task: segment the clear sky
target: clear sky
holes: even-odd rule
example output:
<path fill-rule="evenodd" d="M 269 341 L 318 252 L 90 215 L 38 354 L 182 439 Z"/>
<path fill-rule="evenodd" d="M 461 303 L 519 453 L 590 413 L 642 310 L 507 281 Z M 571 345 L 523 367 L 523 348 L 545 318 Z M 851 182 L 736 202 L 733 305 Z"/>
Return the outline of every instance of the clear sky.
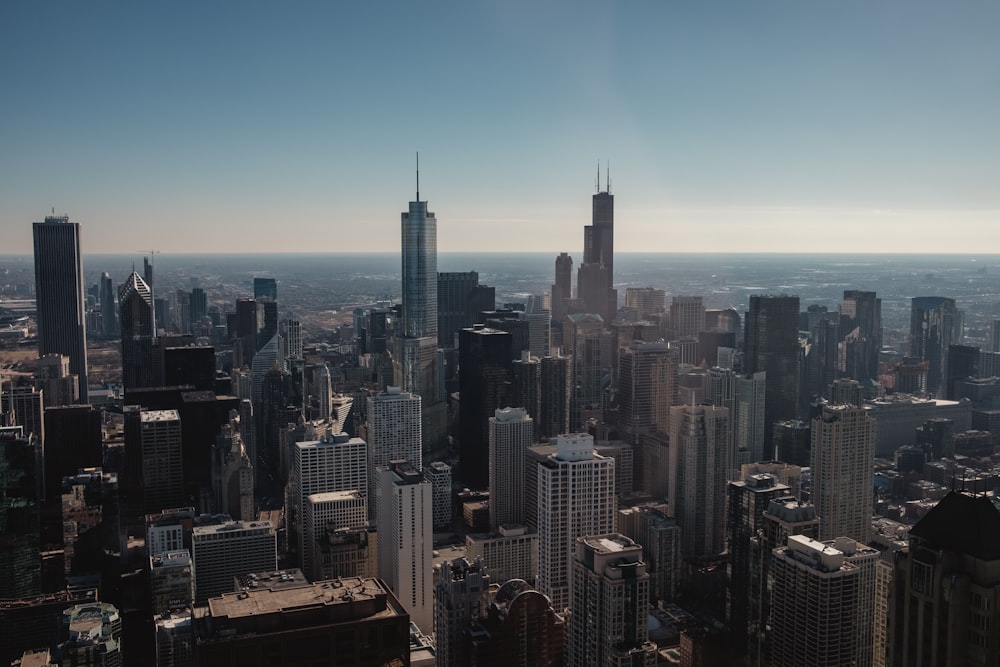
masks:
<path fill-rule="evenodd" d="M 609 161 L 616 204 L 616 249 L 623 251 L 745 251 L 1000 252 L 1000 3 L 995 0 L 785 0 L 525 1 L 289 2 L 210 1 L 128 2 L 5 0 L 0 3 L 0 252 L 31 252 L 31 225 L 52 209 L 84 224 L 84 252 L 129 252 L 152 247 L 166 252 L 397 251 L 401 213 L 414 196 L 414 152 L 421 153 L 421 198 L 437 213 L 440 251 L 563 250 L 579 255 L 599 161 Z"/>

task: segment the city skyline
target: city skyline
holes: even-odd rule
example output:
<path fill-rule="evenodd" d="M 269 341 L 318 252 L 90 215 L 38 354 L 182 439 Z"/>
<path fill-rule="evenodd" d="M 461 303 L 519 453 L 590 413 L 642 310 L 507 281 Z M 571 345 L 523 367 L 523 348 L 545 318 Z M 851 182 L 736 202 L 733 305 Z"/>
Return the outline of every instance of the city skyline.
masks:
<path fill-rule="evenodd" d="M 11 4 L 0 9 L 0 77 L 12 103 L 0 110 L 6 142 L 0 165 L 0 220 L 6 253 L 29 252 L 29 227 L 54 207 L 85 227 L 84 254 L 152 247 L 168 252 L 395 251 L 399 202 L 416 190 L 410 156 L 423 152 L 423 195 L 436 203 L 441 252 L 531 249 L 580 255 L 578 227 L 590 218 L 586 196 L 597 190 L 596 164 L 605 180 L 607 160 L 617 205 L 616 252 L 797 252 L 817 249 L 817 229 L 836 226 L 837 234 L 821 237 L 827 252 L 973 252 L 1000 239 L 1000 196 L 992 185 L 1000 166 L 1000 136 L 992 120 L 1000 114 L 1000 91 L 992 84 L 1000 63 L 1000 46 L 992 36 L 1000 11 L 994 3 L 845 3 L 821 8 L 771 0 L 750 6 L 598 5 L 455 4 L 431 9 L 399 3 L 387 7 L 303 5 L 290 9 L 259 3 L 156 7 Z"/>

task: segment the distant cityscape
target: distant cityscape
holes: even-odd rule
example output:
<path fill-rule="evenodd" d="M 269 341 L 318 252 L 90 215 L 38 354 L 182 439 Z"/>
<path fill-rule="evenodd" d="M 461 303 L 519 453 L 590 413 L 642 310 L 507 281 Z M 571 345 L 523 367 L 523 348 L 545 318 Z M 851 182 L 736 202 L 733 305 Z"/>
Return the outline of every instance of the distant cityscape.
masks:
<path fill-rule="evenodd" d="M 172 255 L 151 248 L 131 256 L 86 254 L 86 223 L 55 213 L 33 223 L 34 255 L 0 258 L 0 665 L 337 665 L 420 666 L 566 665 L 935 666 L 1000 664 L 1000 256 L 823 255 L 821 229 L 812 255 L 615 254 L 615 196 L 599 172 L 590 216 L 564 253 L 482 253 L 438 253 L 437 216 L 418 191 L 400 215 L 400 254 Z"/>

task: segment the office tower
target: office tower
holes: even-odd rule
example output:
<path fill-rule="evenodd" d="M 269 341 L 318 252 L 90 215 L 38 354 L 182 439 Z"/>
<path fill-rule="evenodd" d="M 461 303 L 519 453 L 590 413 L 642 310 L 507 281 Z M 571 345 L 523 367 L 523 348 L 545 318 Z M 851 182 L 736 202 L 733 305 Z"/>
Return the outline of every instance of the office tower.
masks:
<path fill-rule="evenodd" d="M 947 665 L 996 664 L 1000 659 L 1000 635 L 996 631 L 1000 609 L 997 605 L 997 582 L 996 565 L 1000 560 L 1000 546 L 995 538 L 1000 532 L 1000 512 L 988 496 L 952 491 L 909 530 L 909 548 L 896 553 L 889 598 L 888 619 L 888 665 L 916 665 L 920 667 L 943 667 Z"/>
<path fill-rule="evenodd" d="M 325 580 L 348 577 L 372 577 L 377 575 L 377 541 L 376 526 L 368 525 L 350 528 L 338 528 L 328 525 L 317 537 L 313 547 L 313 581 Z"/>
<path fill-rule="evenodd" d="M 955 425 L 954 420 L 943 418 L 937 418 L 928 420 L 915 429 L 915 443 L 923 447 L 933 460 L 944 458 L 954 458 L 955 449 L 954 445 Z"/>
<path fill-rule="evenodd" d="M 668 515 L 666 505 L 650 503 L 618 510 L 616 520 L 619 532 L 642 546 L 642 560 L 646 564 L 650 579 L 649 602 L 654 605 L 659 602 L 672 602 L 677 598 L 680 575 L 680 553 L 681 531 L 676 519 Z"/>
<path fill-rule="evenodd" d="M 367 398 L 368 431 L 367 435 L 370 457 L 369 462 L 370 478 L 375 468 L 388 465 L 390 461 L 397 459 L 405 459 L 418 469 L 422 468 L 421 425 L 421 396 L 402 391 L 400 387 L 388 387 L 385 392 Z"/>
<path fill-rule="evenodd" d="M 254 300 L 265 300 L 275 302 L 277 301 L 277 283 L 275 278 L 259 277 L 253 277 Z"/>
<path fill-rule="evenodd" d="M 797 420 L 775 422 L 773 435 L 775 450 L 775 459 L 799 466 L 809 466 L 811 462 L 811 431 L 809 422 Z"/>
<path fill-rule="evenodd" d="M 134 271 L 120 288 L 118 300 L 120 316 L 122 367 L 122 381 L 126 389 L 153 386 L 154 363 L 153 365 L 154 316 L 151 289 L 138 274 Z"/>
<path fill-rule="evenodd" d="M 124 664 L 122 650 L 122 620 L 117 608 L 108 602 L 95 602 L 73 606 L 65 611 L 60 619 L 58 644 L 55 651 L 55 663 L 61 665 L 104 667 Z"/>
<path fill-rule="evenodd" d="M 149 514 L 145 516 L 146 530 L 146 550 L 149 556 L 161 555 L 167 552 L 190 548 L 191 540 L 191 533 L 197 514 L 192 506 L 182 508 L 169 508 L 153 514 Z"/>
<path fill-rule="evenodd" d="M 763 632 L 767 619 L 761 616 L 761 600 L 766 588 L 767 575 L 766 562 L 771 554 L 760 551 L 763 530 L 764 514 L 773 499 L 786 496 L 790 490 L 787 485 L 777 483 L 777 477 L 767 474 L 754 474 L 741 481 L 730 482 L 728 486 L 728 512 L 726 524 L 728 535 L 728 620 L 738 646 L 743 647 L 749 638 Z"/>
<path fill-rule="evenodd" d="M 154 617 L 155 629 L 156 659 L 156 667 L 182 667 L 193 664 L 194 640 L 192 630 L 192 619 L 190 609 L 173 613 L 168 612 Z"/>
<path fill-rule="evenodd" d="M 669 502 L 670 511 L 681 525 L 682 533 L 681 555 L 684 559 L 695 562 L 717 556 L 725 550 L 725 527 L 727 471 L 730 467 L 728 444 L 729 412 L 726 408 L 696 405 L 672 406 L 670 423 Z"/>
<path fill-rule="evenodd" d="M 422 398 L 422 443 L 427 452 L 439 450 L 445 443 L 447 426 L 447 410 L 442 400 L 442 388 L 439 383 L 438 354 L 437 245 L 437 225 L 435 215 L 428 211 L 426 201 L 420 201 L 418 190 L 416 201 L 409 202 L 409 211 L 401 214 L 402 262 L 402 305 L 400 323 L 396 331 L 396 348 L 394 361 L 394 384 Z"/>
<path fill-rule="evenodd" d="M 576 537 L 604 534 L 612 531 L 616 504 L 614 460 L 598 455 L 594 450 L 594 438 L 586 433 L 563 434 L 556 438 L 556 453 L 550 455 L 537 467 L 537 502 L 539 545 L 539 564 L 538 589 L 550 597 L 554 609 L 563 609 L 569 604 L 573 558 Z"/>
<path fill-rule="evenodd" d="M 158 345 L 154 346 L 154 359 L 159 359 L 158 364 L 161 377 L 158 383 L 162 387 L 187 386 L 200 391 L 211 391 L 215 389 L 216 378 L 215 365 L 215 348 L 207 345 L 184 344 L 175 345 L 164 337 L 160 337 Z"/>
<path fill-rule="evenodd" d="M 911 303 L 910 346 L 909 350 L 910 356 L 928 362 L 926 393 L 937 394 L 943 391 L 946 376 L 947 352 L 949 345 L 961 343 L 962 314 L 956 307 L 954 299 L 943 297 L 913 297 Z"/>
<path fill-rule="evenodd" d="M 73 405 L 79 403 L 79 378 L 69 372 L 69 358 L 59 354 L 50 354 L 42 357 L 38 360 L 38 367 L 35 377 L 35 385 L 43 394 L 44 407 L 51 407 L 63 405 Z"/>
<path fill-rule="evenodd" d="M 619 351 L 618 410 L 618 423 L 623 439 L 634 445 L 638 445 L 641 435 L 650 432 L 669 432 L 670 407 L 676 404 L 678 397 L 678 373 L 679 357 L 677 350 L 669 348 L 667 344 L 662 342 L 655 343 L 636 341 Z"/>
<path fill-rule="evenodd" d="M 313 375 L 313 383 L 318 405 L 318 418 L 322 420 L 326 420 L 330 419 L 332 410 L 333 392 L 330 370 L 326 362 L 315 369 Z"/>
<path fill-rule="evenodd" d="M 46 216 L 45 221 L 33 223 L 35 283 L 39 356 L 56 353 L 70 357 L 70 371 L 78 376 L 81 401 L 87 402 L 87 355 L 82 257 L 80 224 L 69 220 L 68 216 Z"/>
<path fill-rule="evenodd" d="M 483 321 L 479 313 L 495 310 L 495 288 L 479 284 L 479 274 L 473 270 L 469 272 L 442 272 L 437 274 L 438 344 L 440 348 L 453 348 L 456 344 L 456 336 L 461 329 L 470 327 Z"/>
<path fill-rule="evenodd" d="M 729 435 L 728 440 L 730 465 L 735 467 L 741 458 L 738 448 L 736 437 L 736 433 L 739 416 L 736 399 L 738 375 L 732 369 L 717 367 L 712 367 L 707 370 L 705 378 L 705 393 L 704 402 L 714 406 L 727 408 L 730 412 Z M 746 458 L 750 458 L 747 450 L 743 450 L 746 454 Z"/>
<path fill-rule="evenodd" d="M 127 489 L 126 495 L 141 503 L 144 512 L 155 512 L 165 508 L 182 506 L 185 501 L 181 425 L 181 419 L 178 410 L 145 410 L 134 405 L 125 408 L 125 434 Z"/>
<path fill-rule="evenodd" d="M 571 359 L 563 356 L 545 356 L 540 359 L 539 400 L 538 438 L 548 439 L 569 431 L 570 402 L 572 385 L 571 376 Z"/>
<path fill-rule="evenodd" d="M 347 529 L 362 528 L 368 525 L 368 505 L 364 491 L 353 489 L 344 491 L 335 491 L 312 494 L 305 498 L 302 532 L 302 554 L 303 572 L 313 581 L 322 579 L 323 565 L 319 557 L 319 545 L 326 535 L 329 529 Z"/>
<path fill-rule="evenodd" d="M 840 310 L 845 351 L 845 369 L 848 376 L 861 382 L 878 381 L 878 355 L 882 346 L 881 303 L 875 292 L 852 290 L 845 290 Z"/>
<path fill-rule="evenodd" d="M 40 443 L 44 443 L 45 435 L 44 425 L 45 401 L 44 392 L 34 387 L 24 386 L 12 386 L 8 384 L 3 386 L 0 390 L 0 412 L 14 414 L 14 424 L 23 427 L 23 436 L 27 438 L 32 435 L 37 438 Z"/>
<path fill-rule="evenodd" d="M 377 579 L 345 578 L 340 580 L 296 584 L 286 588 L 263 587 L 237 593 L 228 592 L 212 600 L 210 605 L 195 608 L 193 615 L 196 665 L 205 667 L 238 664 L 248 667 L 277 667 L 300 665 L 410 665 L 409 618 L 399 600 Z"/>
<path fill-rule="evenodd" d="M 350 437 L 346 434 L 338 434 L 330 438 L 295 443 L 286 504 L 286 521 L 289 533 L 289 544 L 296 547 L 303 564 L 303 571 L 309 571 L 309 565 L 306 561 L 309 557 L 303 529 L 306 506 L 309 496 L 320 493 L 355 490 L 368 494 L 368 445 L 363 439 Z"/>
<path fill-rule="evenodd" d="M 216 439 L 212 454 L 212 468 L 213 510 L 217 513 L 225 513 L 238 520 L 250 520 L 254 518 L 254 475 L 251 459 L 239 432 L 239 418 L 233 410 L 230 423 L 223 425 Z"/>
<path fill-rule="evenodd" d="M 734 349 L 736 346 L 736 333 L 714 330 L 712 331 L 703 331 L 698 333 L 698 351 L 699 363 L 703 360 L 708 367 L 722 366 L 719 360 L 719 352 L 721 348 Z"/>
<path fill-rule="evenodd" d="M 819 539 L 831 539 L 842 535 L 866 544 L 869 540 L 873 510 L 873 494 L 875 419 L 866 408 L 842 405 L 838 406 L 824 405 L 821 414 L 812 420 L 812 440 L 811 451 L 813 478 L 811 497 L 822 520 Z"/>
<path fill-rule="evenodd" d="M 242 366 L 250 364 L 259 347 L 268 341 L 261 334 L 264 324 L 263 301 L 247 298 L 241 298 L 236 301 L 235 321 L 236 325 L 235 331 L 230 331 L 230 335 L 234 340 L 234 366 Z M 236 358 L 235 349 L 238 344 L 240 352 L 240 359 Z"/>
<path fill-rule="evenodd" d="M 150 585 L 152 604 L 152 614 L 158 615 L 171 611 L 190 608 L 194 601 L 194 577 L 190 552 L 186 549 L 180 549 L 149 556 L 150 562 Z"/>
<path fill-rule="evenodd" d="M 508 400 L 508 405 L 516 407 L 523 407 L 533 422 L 533 439 L 537 440 L 539 431 L 540 401 L 541 371 L 541 364 L 539 358 L 532 356 L 529 350 L 525 350 L 520 353 L 520 358 L 513 360 L 511 368 L 511 382 Z"/>
<path fill-rule="evenodd" d="M 233 590 L 234 578 L 251 573 L 276 570 L 277 566 L 276 528 L 268 521 L 227 521 L 218 524 L 195 526 L 192 532 L 192 558 L 195 575 L 195 603 L 201 605 L 209 599 Z"/>
<path fill-rule="evenodd" d="M 12 437 L 14 431 L 4 431 L 0 437 L 0 526 L 0 599 L 28 598 L 41 593 L 41 560 L 39 554 L 41 546 L 41 534 L 40 509 L 42 504 L 39 496 L 40 478 L 38 445 L 34 445 L 27 439 Z"/>
<path fill-rule="evenodd" d="M 640 287 L 629 287 L 626 289 L 625 302 L 625 306 L 633 308 L 637 311 L 640 320 L 645 320 L 656 314 L 665 312 L 665 291 L 661 289 L 657 289 L 650 287 L 638 288 Z"/>
<path fill-rule="evenodd" d="M 953 344 L 948 346 L 944 394 L 945 398 L 949 400 L 957 400 L 956 386 L 961 381 L 978 376 L 978 368 L 980 353 L 979 348 L 970 346 Z"/>
<path fill-rule="evenodd" d="M 528 349 L 533 357 L 540 358 L 549 354 L 551 349 L 551 308 L 546 305 L 547 296 L 539 294 L 528 295 L 528 301 L 522 318 L 528 322 L 529 342 Z"/>
<path fill-rule="evenodd" d="M 111 276 L 105 271 L 101 276 L 99 284 L 100 292 L 100 307 L 102 330 L 104 336 L 110 338 L 118 334 L 118 317 L 115 302 L 115 293 Z"/>
<path fill-rule="evenodd" d="M 564 348 L 568 356 L 572 356 L 572 375 L 573 381 L 570 429 L 582 428 L 585 414 L 591 411 L 599 410 L 602 403 L 602 382 L 611 369 L 611 356 L 610 341 L 603 336 L 605 322 L 599 314 L 574 314 L 568 316 L 564 322 L 563 335 Z"/>
<path fill-rule="evenodd" d="M 75 474 L 81 468 L 103 466 L 102 411 L 90 405 L 75 405 L 47 408 L 44 413 L 45 449 L 45 482 L 44 486 L 46 497 L 51 500 L 58 500 L 61 490 L 61 482 L 64 477 Z"/>
<path fill-rule="evenodd" d="M 995 352 L 1000 352 L 1000 319 L 993 319 L 990 324 L 989 337 L 987 344 L 986 351 Z"/>
<path fill-rule="evenodd" d="M 848 326 L 846 318 L 827 313 L 824 306 L 821 316 L 814 318 L 812 310 L 816 306 L 809 306 L 810 310 L 803 319 L 813 320 L 809 326 L 807 343 L 802 348 L 803 353 L 801 373 L 802 381 L 800 393 L 800 414 L 808 414 L 808 408 L 805 404 L 817 397 L 826 395 L 829 386 L 839 376 L 843 374 L 843 359 L 849 352 L 857 354 L 864 346 L 858 342 L 843 342 L 841 332 L 841 319 L 844 319 L 844 327 Z M 874 380 L 865 380 L 865 385 L 869 387 Z M 855 372 L 859 372 L 855 364 Z M 867 370 L 859 373 L 866 374 Z"/>
<path fill-rule="evenodd" d="M 440 667 L 457 667 L 470 664 L 469 645 L 466 633 L 473 619 L 477 617 L 482 599 L 488 591 L 491 581 L 490 575 L 486 573 L 482 561 L 461 558 L 442 563 L 440 578 L 435 586 L 434 605 L 434 627 L 436 642 L 436 664 Z"/>
<path fill-rule="evenodd" d="M 190 310 L 191 332 L 200 332 L 200 325 L 202 325 L 208 316 L 208 311 L 207 296 L 203 288 L 199 287 L 194 287 L 190 294 Z"/>
<path fill-rule="evenodd" d="M 617 292 L 614 288 L 614 197 L 610 193 L 610 184 L 606 183 L 606 189 L 602 192 L 598 183 L 598 192 L 592 197 L 592 224 L 584 227 L 584 257 L 578 273 L 578 296 L 586 305 L 587 311 L 600 314 L 606 322 L 612 322 L 617 311 Z"/>
<path fill-rule="evenodd" d="M 66 477 L 62 480 L 61 493 L 61 509 L 65 571 L 67 576 L 99 574 L 105 571 L 106 566 L 121 558 L 124 536 L 120 519 L 120 510 L 118 480 L 117 473 L 105 472 L 100 468 L 81 469 L 76 475 Z"/>
<path fill-rule="evenodd" d="M 494 416 L 489 419 L 489 461 L 490 525 L 495 529 L 502 525 L 524 523 L 524 464 L 525 450 L 533 444 L 534 421 L 524 408 L 505 408 L 496 410 Z"/>
<path fill-rule="evenodd" d="M 561 324 L 568 313 L 568 304 L 572 296 L 572 282 L 573 258 L 563 251 L 555 260 L 555 281 L 552 287 L 551 295 L 552 321 Z"/>
<path fill-rule="evenodd" d="M 294 359 L 299 360 L 303 359 L 303 346 L 301 328 L 301 322 L 297 320 L 288 319 L 282 321 L 281 332 L 284 338 L 286 347 L 286 358 L 290 360 Z"/>
<path fill-rule="evenodd" d="M 567 666 L 617 666 L 656 665 L 656 646 L 648 641 L 647 618 L 650 578 L 642 558 L 642 547 L 627 537 L 614 533 L 576 538 L 570 624 L 567 641 Z"/>
<path fill-rule="evenodd" d="M 773 422 L 797 418 L 799 397 L 799 361 L 800 347 L 798 339 L 799 298 L 794 296 L 769 296 L 751 295 L 749 309 L 746 320 L 744 369 L 747 374 L 765 372 L 765 404 L 764 447 L 769 448 L 772 443 Z"/>
<path fill-rule="evenodd" d="M 432 485 L 433 524 L 434 528 L 445 528 L 451 525 L 453 517 L 452 492 L 452 469 L 448 464 L 440 461 L 433 461 L 424 470 L 424 476 Z"/>
<path fill-rule="evenodd" d="M 777 667 L 809 665 L 851 665 L 870 664 L 870 644 L 867 664 L 862 649 L 862 615 L 859 608 L 865 595 L 873 596 L 873 589 L 864 587 L 863 566 L 852 562 L 831 543 L 823 543 L 801 535 L 788 537 L 787 546 L 774 549 L 770 565 L 773 579 L 770 645 L 771 664 Z"/>
<path fill-rule="evenodd" d="M 471 633 L 472 652 L 472 663 L 478 667 L 502 667 L 510 665 L 531 665 L 541 667 L 554 667 L 564 664 L 565 623 L 563 617 L 555 610 L 547 597 L 523 581 L 514 579 L 505 583 L 496 591 L 484 614 L 476 622 Z"/>
<path fill-rule="evenodd" d="M 277 366 L 280 372 L 285 372 L 287 368 L 282 354 L 283 340 L 279 335 L 275 335 L 258 350 L 250 364 L 251 400 L 257 408 L 263 398 L 263 388 L 265 375 Z"/>
<path fill-rule="evenodd" d="M 460 333 L 459 366 L 460 409 L 459 414 L 459 470 L 461 480 L 472 489 L 486 489 L 489 482 L 489 419 L 497 409 L 507 406 L 511 369 L 511 335 L 506 332 L 488 328 L 463 329 Z"/>
<path fill-rule="evenodd" d="M 705 309 L 702 296 L 673 296 L 669 310 L 670 318 L 671 339 L 676 340 L 692 338 L 696 338 L 701 331 L 705 329 Z"/>
<path fill-rule="evenodd" d="M 392 461 L 388 467 L 379 469 L 377 473 L 377 524 L 379 528 L 378 568 L 379 576 L 396 595 L 416 625 L 427 633 L 433 631 L 433 587 L 432 576 L 433 544 L 432 521 L 432 487 L 420 473 L 404 461 Z"/>

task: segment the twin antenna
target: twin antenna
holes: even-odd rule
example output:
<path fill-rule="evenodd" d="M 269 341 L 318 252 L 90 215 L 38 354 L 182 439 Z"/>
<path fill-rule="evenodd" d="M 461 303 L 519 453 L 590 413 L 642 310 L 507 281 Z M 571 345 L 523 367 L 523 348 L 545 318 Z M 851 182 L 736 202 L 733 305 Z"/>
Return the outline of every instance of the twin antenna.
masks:
<path fill-rule="evenodd" d="M 610 164 L 609 161 L 606 165 L 606 192 L 610 193 L 611 189 L 610 180 Z M 600 185 L 600 163 L 598 159 L 597 168 L 597 179 L 596 177 L 597 192 L 600 193 L 601 192 Z"/>

